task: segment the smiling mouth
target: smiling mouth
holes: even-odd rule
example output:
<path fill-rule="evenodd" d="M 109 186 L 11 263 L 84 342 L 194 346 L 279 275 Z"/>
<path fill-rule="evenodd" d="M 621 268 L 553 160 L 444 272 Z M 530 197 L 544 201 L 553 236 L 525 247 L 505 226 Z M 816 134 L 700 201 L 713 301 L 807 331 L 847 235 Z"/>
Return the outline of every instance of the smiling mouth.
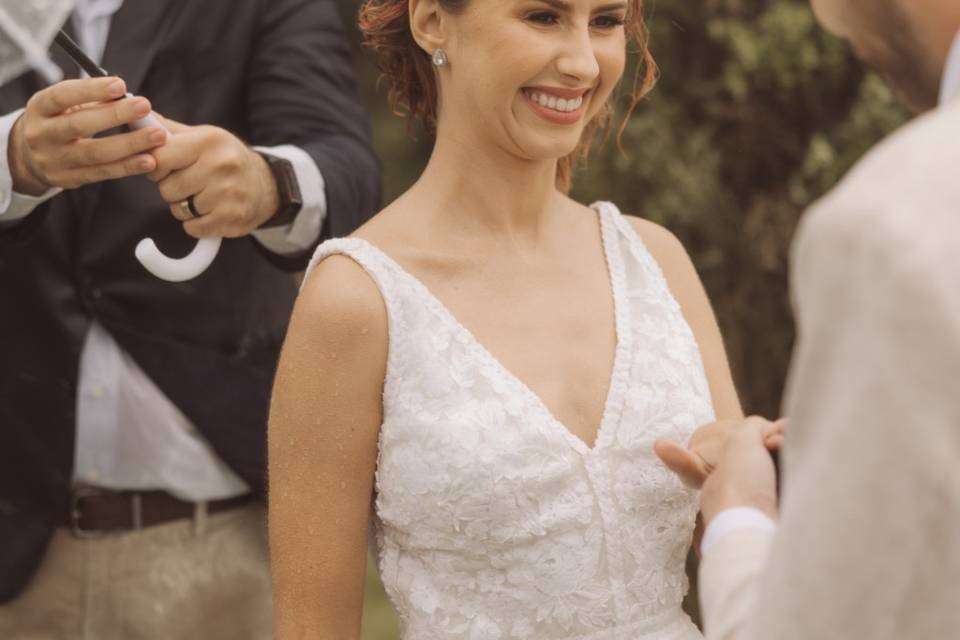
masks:
<path fill-rule="evenodd" d="M 531 102 L 537 104 L 546 109 L 560 113 L 572 113 L 579 110 L 583 105 L 583 100 L 586 96 L 586 93 L 574 98 L 559 98 L 554 95 L 533 89 L 524 89 L 523 92 Z"/>
<path fill-rule="evenodd" d="M 582 107 L 586 93 L 577 97 L 568 99 L 558 97 L 544 92 L 531 89 L 523 89 L 523 93 L 534 103 L 544 108 L 555 112 L 559 114 L 571 114 L 577 111 Z"/>

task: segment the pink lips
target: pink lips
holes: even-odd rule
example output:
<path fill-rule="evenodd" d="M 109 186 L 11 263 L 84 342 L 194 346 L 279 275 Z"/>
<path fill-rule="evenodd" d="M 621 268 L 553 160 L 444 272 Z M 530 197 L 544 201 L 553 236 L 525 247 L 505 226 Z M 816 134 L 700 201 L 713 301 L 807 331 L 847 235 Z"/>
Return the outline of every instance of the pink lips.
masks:
<path fill-rule="evenodd" d="M 574 89 L 535 87 L 527 87 L 521 93 L 525 101 L 537 115 L 554 124 L 563 125 L 572 125 L 580 121 L 587 105 L 587 94 L 590 90 Z M 528 91 L 553 96 L 567 100 L 576 99 L 580 97 L 584 98 L 582 104 L 577 110 L 570 112 L 561 112 L 541 105 L 529 96 Z"/>

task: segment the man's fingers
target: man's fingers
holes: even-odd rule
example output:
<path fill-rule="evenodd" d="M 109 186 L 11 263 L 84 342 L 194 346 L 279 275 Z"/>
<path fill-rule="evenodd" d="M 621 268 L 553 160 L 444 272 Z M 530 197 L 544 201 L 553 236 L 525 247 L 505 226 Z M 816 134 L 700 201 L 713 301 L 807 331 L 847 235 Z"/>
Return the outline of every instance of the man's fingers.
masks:
<path fill-rule="evenodd" d="M 72 144 L 63 159 L 64 164 L 72 168 L 81 168 L 113 163 L 141 153 L 147 152 L 161 145 L 165 142 L 167 134 L 164 130 L 156 128 L 113 135 L 103 138 L 78 140 Z"/>
<path fill-rule="evenodd" d="M 95 102 L 106 102 L 125 95 L 126 85 L 121 79 L 114 77 L 106 78 L 71 80 L 63 81 L 35 94 L 28 105 L 28 109 L 44 117 L 54 117 L 75 106 Z"/>
<path fill-rule="evenodd" d="M 49 139 L 63 143 L 84 138 L 90 138 L 101 132 L 132 123 L 150 113 L 151 106 L 147 98 L 136 97 L 101 104 L 77 110 L 69 114 L 45 120 L 43 127 L 48 130 Z"/>
<path fill-rule="evenodd" d="M 156 166 L 155 158 L 148 154 L 140 154 L 117 162 L 67 171 L 62 175 L 56 177 L 55 184 L 66 188 L 77 188 L 84 185 L 109 180 L 114 180 L 136 175 L 142 175 L 154 170 Z"/>
<path fill-rule="evenodd" d="M 669 440 L 662 439 L 655 442 L 654 449 L 655 453 L 668 468 L 679 476 L 684 483 L 693 487 L 700 487 L 709 474 L 709 470 L 703 460 L 685 448 Z"/>
<path fill-rule="evenodd" d="M 169 131 L 174 134 L 188 132 L 192 127 L 179 122 L 156 113 L 153 115 L 157 116 L 163 126 Z"/>
<path fill-rule="evenodd" d="M 182 201 L 191 196 L 195 196 L 201 192 L 209 181 L 209 176 L 202 171 L 198 163 L 186 169 L 174 172 L 160 182 L 158 186 L 161 196 L 165 202 L 172 204 Z M 195 205 L 199 213 L 207 213 L 206 209 L 202 211 Z"/>
<path fill-rule="evenodd" d="M 148 176 L 150 180 L 158 183 L 163 181 L 176 171 L 181 171 L 191 166 L 198 160 L 204 141 L 202 133 L 195 130 L 173 134 L 165 145 L 156 149 L 153 154 L 157 161 L 157 169 Z"/>
<path fill-rule="evenodd" d="M 770 437 L 774 435 L 782 435 L 785 431 L 787 423 L 787 418 L 783 418 L 774 422 L 768 422 L 762 427 L 763 433 L 765 437 Z"/>
<path fill-rule="evenodd" d="M 222 216 L 215 213 L 186 221 L 183 226 L 185 232 L 192 237 L 199 239 L 209 237 L 234 237 L 239 234 L 230 231 L 228 227 L 226 227 Z"/>

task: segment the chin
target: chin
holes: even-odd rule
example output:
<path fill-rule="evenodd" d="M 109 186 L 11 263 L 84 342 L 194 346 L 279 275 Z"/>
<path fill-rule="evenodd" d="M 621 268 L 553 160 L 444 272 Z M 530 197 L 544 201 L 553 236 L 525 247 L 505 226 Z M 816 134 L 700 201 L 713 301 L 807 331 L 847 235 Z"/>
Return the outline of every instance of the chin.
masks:
<path fill-rule="evenodd" d="M 578 128 L 576 132 L 562 132 L 534 131 L 524 126 L 522 131 L 513 136 L 514 145 L 519 155 L 531 161 L 541 161 L 558 160 L 571 154 L 578 146 L 583 129 Z"/>
<path fill-rule="evenodd" d="M 526 148 L 528 157 L 532 160 L 538 161 L 559 160 L 572 154 L 577 147 L 578 141 L 571 143 L 543 143 L 536 145 L 531 145 Z"/>

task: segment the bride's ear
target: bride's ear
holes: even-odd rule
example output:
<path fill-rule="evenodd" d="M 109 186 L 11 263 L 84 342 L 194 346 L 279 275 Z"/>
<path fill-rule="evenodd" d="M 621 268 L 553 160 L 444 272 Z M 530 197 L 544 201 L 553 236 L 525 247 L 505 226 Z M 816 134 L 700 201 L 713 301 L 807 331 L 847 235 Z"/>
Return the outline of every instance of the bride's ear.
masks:
<path fill-rule="evenodd" d="M 443 48 L 448 46 L 445 30 L 445 23 L 444 16 L 441 12 L 438 0 L 409 0 L 408 10 L 410 18 L 410 28 L 415 41 L 428 55 L 432 55 L 439 48 Z"/>

